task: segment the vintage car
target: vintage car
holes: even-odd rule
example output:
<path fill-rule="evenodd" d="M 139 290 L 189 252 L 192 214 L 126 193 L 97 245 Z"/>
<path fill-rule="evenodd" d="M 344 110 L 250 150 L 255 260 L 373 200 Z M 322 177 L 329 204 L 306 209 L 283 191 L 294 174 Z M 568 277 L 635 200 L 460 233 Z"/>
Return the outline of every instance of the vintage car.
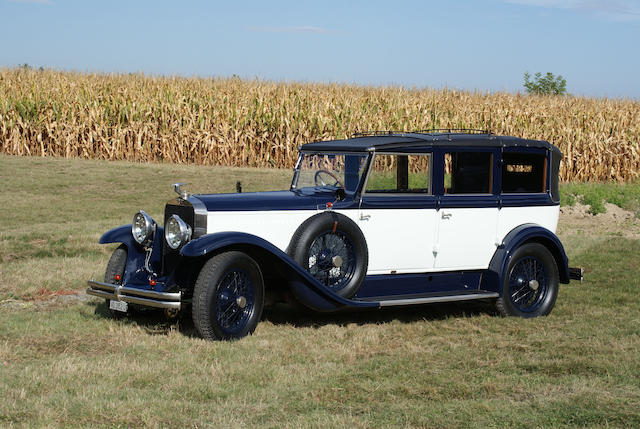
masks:
<path fill-rule="evenodd" d="M 102 236 L 99 243 L 120 243 L 108 262 L 104 282 L 90 280 L 87 293 L 108 300 L 111 311 L 125 313 L 132 307 L 156 307 L 171 312 L 190 309 L 196 329 L 206 339 L 237 339 L 255 331 L 265 305 L 288 299 L 320 312 L 471 300 L 491 300 L 500 314 L 525 317 L 548 315 L 555 304 L 559 284 L 582 278 L 582 269 L 570 268 L 561 242 L 555 234 L 559 213 L 558 171 L 562 155 L 556 147 L 547 142 L 470 131 L 436 130 L 412 133 L 375 132 L 343 140 L 316 142 L 302 145 L 289 190 L 272 192 L 189 195 L 180 184 L 173 185 L 179 196 L 167 203 L 162 227 L 141 209 L 130 224 L 110 230 Z"/>

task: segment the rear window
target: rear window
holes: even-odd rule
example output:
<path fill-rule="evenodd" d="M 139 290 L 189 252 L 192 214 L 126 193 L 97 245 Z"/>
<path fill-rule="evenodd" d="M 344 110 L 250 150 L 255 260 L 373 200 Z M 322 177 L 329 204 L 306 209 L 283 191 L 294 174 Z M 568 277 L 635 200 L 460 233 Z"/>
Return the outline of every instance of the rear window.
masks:
<path fill-rule="evenodd" d="M 502 193 L 543 193 L 546 189 L 546 156 L 542 154 L 516 153 L 507 152 L 503 154 L 502 179 Z"/>
<path fill-rule="evenodd" d="M 492 154 L 488 152 L 451 152 L 445 154 L 445 194 L 487 194 L 492 192 Z"/>

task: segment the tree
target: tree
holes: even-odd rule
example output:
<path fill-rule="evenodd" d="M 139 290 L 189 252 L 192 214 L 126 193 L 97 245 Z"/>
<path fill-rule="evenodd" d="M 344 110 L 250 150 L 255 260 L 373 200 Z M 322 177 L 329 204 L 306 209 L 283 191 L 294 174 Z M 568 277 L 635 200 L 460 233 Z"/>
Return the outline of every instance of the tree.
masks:
<path fill-rule="evenodd" d="M 531 75 L 527 72 L 524 73 L 524 86 L 527 93 L 541 95 L 562 95 L 566 94 L 566 80 L 560 75 L 556 76 L 552 73 L 548 72 L 544 76 L 539 72 L 535 74 L 533 80 L 531 80 Z"/>

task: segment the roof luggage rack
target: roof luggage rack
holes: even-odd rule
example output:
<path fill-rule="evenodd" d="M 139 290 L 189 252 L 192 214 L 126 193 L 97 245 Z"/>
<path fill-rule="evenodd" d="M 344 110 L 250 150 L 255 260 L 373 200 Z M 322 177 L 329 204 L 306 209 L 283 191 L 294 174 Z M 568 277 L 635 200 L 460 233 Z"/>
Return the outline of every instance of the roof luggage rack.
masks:
<path fill-rule="evenodd" d="M 390 135 L 399 134 L 404 134 L 408 133 L 404 131 L 384 130 L 375 130 L 373 131 L 369 131 L 357 132 L 353 133 L 352 137 L 378 136 Z"/>
<path fill-rule="evenodd" d="M 353 133 L 353 137 L 378 136 L 405 134 L 486 134 L 491 136 L 492 132 L 488 130 L 463 128 L 434 128 L 432 129 L 409 131 L 381 130 L 358 132 Z"/>

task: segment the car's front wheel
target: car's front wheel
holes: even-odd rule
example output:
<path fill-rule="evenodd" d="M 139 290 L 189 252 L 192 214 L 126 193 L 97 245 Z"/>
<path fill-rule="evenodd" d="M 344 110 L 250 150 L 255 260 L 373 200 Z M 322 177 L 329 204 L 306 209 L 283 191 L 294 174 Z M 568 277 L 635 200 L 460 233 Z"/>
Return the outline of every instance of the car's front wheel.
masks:
<path fill-rule="evenodd" d="M 122 285 L 126 266 L 128 252 L 127 248 L 123 243 L 119 247 L 114 250 L 107 264 L 104 279 L 105 283 L 111 284 Z M 117 318 L 128 315 L 132 306 L 128 306 L 128 309 L 126 313 L 109 309 L 111 316 L 117 319 Z M 109 307 L 110 300 L 107 298 L 105 302 L 108 309 Z"/>
<path fill-rule="evenodd" d="M 264 287 L 262 275 L 258 264 L 245 253 L 237 251 L 229 251 L 215 256 L 206 262 L 201 270 L 195 285 L 192 306 L 192 316 L 195 327 L 202 337 L 209 340 L 228 340 L 241 338 L 249 334 L 253 333 L 261 317 L 264 303 Z"/>
<path fill-rule="evenodd" d="M 518 316 L 527 318 L 547 315 L 552 311 L 558 294 L 559 282 L 559 274 L 556 262 L 552 254 L 544 245 L 537 243 L 527 243 L 516 249 L 511 258 L 502 279 L 502 296 L 496 300 L 496 309 L 504 316 Z"/>

